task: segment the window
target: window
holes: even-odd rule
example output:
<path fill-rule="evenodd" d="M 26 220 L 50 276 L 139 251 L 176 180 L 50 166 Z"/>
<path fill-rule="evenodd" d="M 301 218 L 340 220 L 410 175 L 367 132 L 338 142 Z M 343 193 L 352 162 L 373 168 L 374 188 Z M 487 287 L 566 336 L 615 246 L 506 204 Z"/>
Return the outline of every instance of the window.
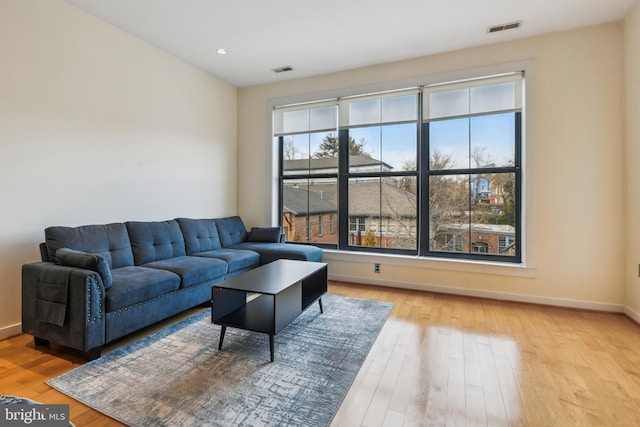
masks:
<path fill-rule="evenodd" d="M 520 261 L 520 250 L 515 244 L 510 252 L 496 244 L 490 246 L 489 242 L 498 240 L 500 236 L 512 243 L 517 241 L 516 236 L 519 232 L 520 192 L 521 173 L 520 160 L 522 133 L 521 118 L 522 78 L 518 75 L 503 76 L 424 88 L 423 96 L 423 117 L 422 146 L 428 151 L 427 177 L 426 185 L 429 193 L 429 208 L 423 223 L 429 222 L 428 248 L 425 252 L 432 256 L 451 256 L 450 249 L 438 236 L 449 233 L 454 229 L 463 236 L 462 251 L 471 257 L 481 253 L 483 258 L 508 258 L 512 261 Z M 481 235 L 485 244 L 473 244 Z"/>
<path fill-rule="evenodd" d="M 349 220 L 349 231 L 352 232 L 361 232 L 366 231 L 366 217 L 350 217 Z"/>
<path fill-rule="evenodd" d="M 473 251 L 477 253 L 488 253 L 488 244 L 484 242 L 474 242 L 473 245 Z"/>
<path fill-rule="evenodd" d="M 445 234 L 443 250 L 447 250 L 451 252 L 462 252 L 462 235 L 458 234 Z"/>
<path fill-rule="evenodd" d="M 363 238 L 355 239 L 350 235 L 347 243 L 349 247 L 370 248 L 374 247 L 390 251 L 416 251 L 418 242 L 417 235 L 418 203 L 417 193 L 418 165 L 418 129 L 419 90 L 417 88 L 380 94 L 349 97 L 339 101 L 340 140 L 349 142 L 343 145 L 340 153 L 346 160 L 346 166 L 341 178 L 341 194 L 346 195 L 341 206 L 346 206 L 348 218 L 360 217 L 367 222 L 367 228 L 359 230 L 365 233 Z M 355 231 L 350 222 L 350 232 Z M 392 229 L 388 224 L 395 224 Z"/>
<path fill-rule="evenodd" d="M 287 230 L 287 240 L 318 244 L 342 250 L 372 251 L 437 257 L 483 259 L 510 262 L 521 261 L 521 196 L 522 106 L 523 78 L 521 72 L 497 76 L 321 101 L 274 108 L 274 137 L 280 151 L 280 204 L 283 229 Z M 318 235 L 309 235 L 309 223 L 312 216 L 318 220 Z M 329 234 L 324 236 L 323 215 L 329 215 Z M 307 232 L 298 233 L 301 224 Z"/>
<path fill-rule="evenodd" d="M 515 245 L 515 238 L 510 236 L 500 236 L 498 240 L 498 252 L 502 254 L 505 254 L 514 249 Z"/>
<path fill-rule="evenodd" d="M 281 221 L 283 228 L 287 230 L 286 241 L 319 244 L 338 244 L 336 233 L 325 237 L 321 229 L 318 235 L 309 235 L 310 216 L 319 218 L 323 215 L 337 213 L 338 173 L 337 102 L 322 102 L 308 105 L 279 108 L 274 111 L 274 128 L 280 153 L 280 191 Z M 321 219 L 318 227 L 322 227 Z"/>

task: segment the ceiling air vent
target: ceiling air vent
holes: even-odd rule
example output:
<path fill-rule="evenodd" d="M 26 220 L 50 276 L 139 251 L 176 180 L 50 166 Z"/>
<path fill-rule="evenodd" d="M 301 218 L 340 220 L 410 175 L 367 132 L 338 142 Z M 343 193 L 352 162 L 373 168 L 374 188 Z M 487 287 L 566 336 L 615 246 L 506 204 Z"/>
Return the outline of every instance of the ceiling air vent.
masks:
<path fill-rule="evenodd" d="M 512 29 L 516 29 L 520 27 L 522 23 L 522 21 L 516 21 L 518 22 L 514 22 L 493 26 L 488 28 L 488 33 L 493 33 Z"/>
<path fill-rule="evenodd" d="M 284 67 L 280 67 L 272 69 L 273 72 L 278 73 L 293 71 L 293 67 L 289 66 L 282 66 Z"/>

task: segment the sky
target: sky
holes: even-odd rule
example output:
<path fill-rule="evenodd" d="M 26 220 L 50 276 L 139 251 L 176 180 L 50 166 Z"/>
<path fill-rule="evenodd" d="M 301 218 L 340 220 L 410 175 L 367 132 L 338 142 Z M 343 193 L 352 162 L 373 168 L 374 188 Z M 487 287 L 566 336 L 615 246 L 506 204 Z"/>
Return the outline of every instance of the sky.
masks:
<path fill-rule="evenodd" d="M 511 110 L 515 107 L 515 83 L 508 82 L 475 87 L 431 91 L 425 95 L 424 112 L 419 112 L 418 103 L 420 98 L 416 91 L 357 97 L 341 101 L 341 109 L 334 105 L 289 111 L 284 111 L 282 117 L 285 132 L 311 131 L 293 136 L 297 158 L 308 158 L 314 155 L 327 135 L 335 136 L 337 131 L 312 133 L 311 129 L 333 129 L 340 123 L 349 128 L 349 135 L 358 143 L 364 142 L 363 149 L 369 156 L 390 165 L 396 171 L 405 170 L 407 163 L 417 165 L 417 118 L 422 113 L 431 118 L 429 126 L 429 142 L 430 158 L 437 152 L 452 159 L 448 168 L 460 169 L 490 165 L 501 166 L 512 165 L 515 154 L 515 126 L 514 113 L 489 113 Z M 384 125 L 382 123 L 401 123 Z"/>
<path fill-rule="evenodd" d="M 450 155 L 454 161 L 451 168 L 464 168 L 478 166 L 470 162 L 469 153 L 476 149 L 481 150 L 484 158 L 483 164 L 493 163 L 497 166 L 504 166 L 513 161 L 515 151 L 514 142 L 514 113 L 499 114 L 435 121 L 430 123 L 430 151 L 432 155 L 437 150 L 443 155 Z M 417 154 L 417 134 L 416 123 L 394 125 L 362 127 L 350 129 L 350 135 L 358 142 L 365 140 L 364 150 L 372 157 L 390 165 L 396 170 L 404 170 L 405 161 L 416 160 Z M 296 158 L 308 158 L 318 151 L 323 139 L 328 135 L 336 135 L 335 131 L 295 135 Z"/>

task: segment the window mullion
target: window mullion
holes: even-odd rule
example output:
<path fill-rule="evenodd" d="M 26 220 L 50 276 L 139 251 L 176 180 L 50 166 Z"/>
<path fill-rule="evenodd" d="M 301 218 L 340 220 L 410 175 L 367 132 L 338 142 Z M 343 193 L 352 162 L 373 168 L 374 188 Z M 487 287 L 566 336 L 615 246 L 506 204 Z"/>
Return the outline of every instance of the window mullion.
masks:
<path fill-rule="evenodd" d="M 429 207 L 430 203 L 430 172 L 429 123 L 427 122 L 421 124 L 419 160 L 419 206 L 422 207 L 418 209 L 419 219 L 419 239 L 418 248 L 420 256 L 426 256 L 430 249 L 431 227 L 429 219 L 430 211 Z"/>
<path fill-rule="evenodd" d="M 338 133 L 338 222 L 338 249 L 347 249 L 349 244 L 348 240 L 349 232 L 349 212 L 348 208 L 349 204 L 348 192 L 349 144 L 349 133 L 348 129 L 341 129 Z"/>
<path fill-rule="evenodd" d="M 514 137 L 516 142 L 515 152 L 516 150 L 515 161 L 516 169 L 514 173 L 515 177 L 515 221 L 515 226 L 516 230 L 515 239 L 516 259 L 522 260 L 523 237 L 522 224 L 522 168 L 521 164 L 522 136 L 522 113 L 517 113 L 515 116 L 515 133 Z"/>

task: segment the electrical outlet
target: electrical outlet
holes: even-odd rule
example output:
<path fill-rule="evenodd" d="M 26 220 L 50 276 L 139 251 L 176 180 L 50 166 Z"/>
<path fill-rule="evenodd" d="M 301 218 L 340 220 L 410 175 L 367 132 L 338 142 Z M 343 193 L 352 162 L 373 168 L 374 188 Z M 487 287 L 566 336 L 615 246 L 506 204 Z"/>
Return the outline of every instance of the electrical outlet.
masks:
<path fill-rule="evenodd" d="M 380 265 L 379 263 L 375 263 L 374 266 L 374 273 L 380 273 Z"/>

